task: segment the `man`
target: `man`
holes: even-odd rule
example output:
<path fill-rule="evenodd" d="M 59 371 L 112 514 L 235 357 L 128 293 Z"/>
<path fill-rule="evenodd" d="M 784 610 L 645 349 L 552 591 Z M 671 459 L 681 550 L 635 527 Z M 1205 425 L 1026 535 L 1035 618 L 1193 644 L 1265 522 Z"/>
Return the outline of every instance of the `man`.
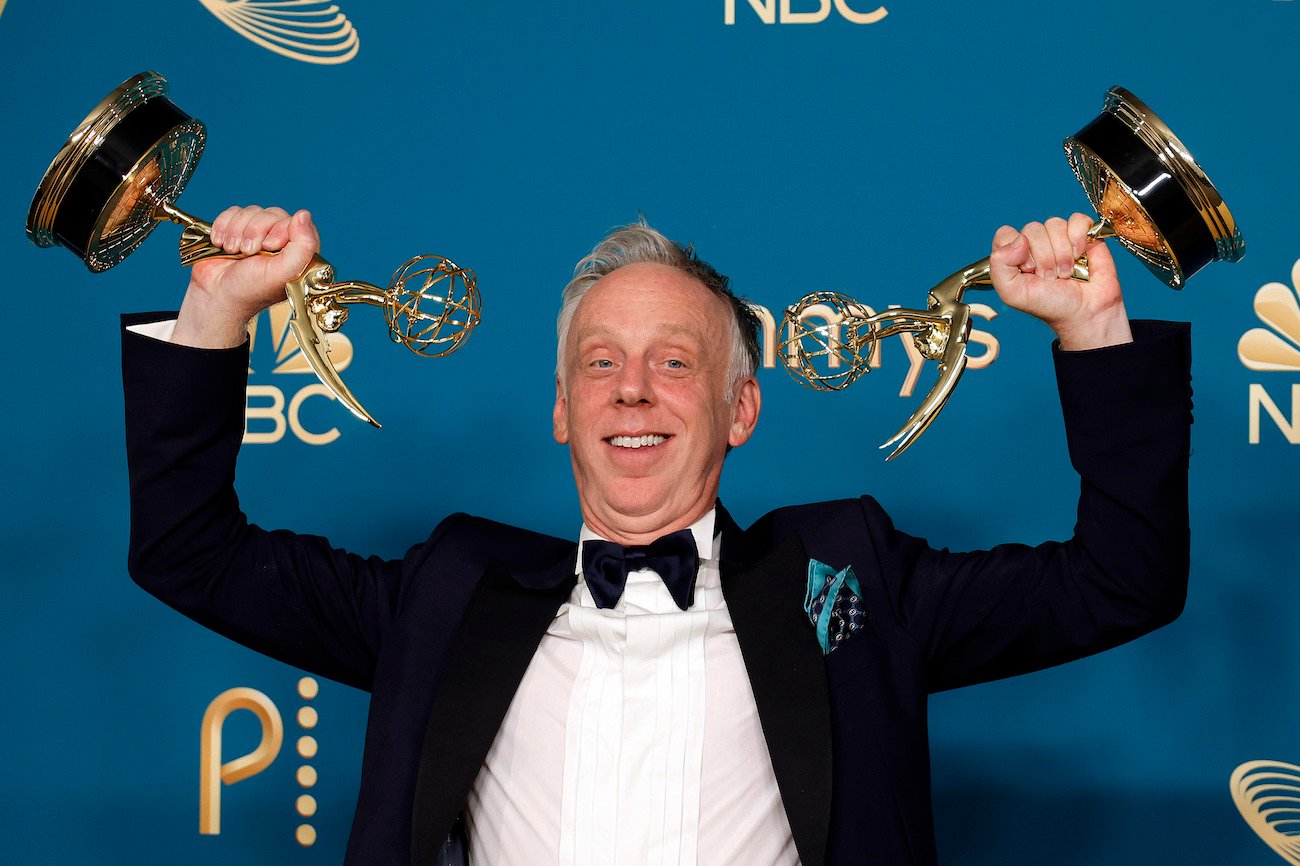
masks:
<path fill-rule="evenodd" d="M 1077 534 L 1068 542 L 954 555 L 897 531 L 871 498 L 782 508 L 742 532 L 715 500 L 724 456 L 749 438 L 761 412 L 753 325 L 718 273 L 645 226 L 616 231 L 580 264 L 560 316 L 554 432 L 570 450 L 583 522 L 578 545 L 460 514 L 448 518 L 399 562 L 368 560 L 330 548 L 323 539 L 257 529 L 241 515 L 232 486 L 244 404 L 246 325 L 307 264 L 319 241 L 306 212 L 229 209 L 214 222 L 213 241 L 231 252 L 280 254 L 197 265 L 174 328 L 128 316 L 124 355 L 132 508 L 131 573 L 143 586 L 190 617 L 270 656 L 372 692 L 360 794 L 348 850 L 348 863 L 432 863 L 463 815 L 472 863 L 934 864 L 925 703 L 930 692 L 1041 668 L 1116 645 L 1174 619 L 1183 604 L 1188 566 L 1189 337 L 1184 327 L 1128 322 L 1109 251 L 1088 237 L 1085 215 L 997 231 L 992 257 L 995 288 L 1008 304 L 1044 319 L 1057 333 L 1056 363 L 1072 459 L 1082 478 Z M 1068 280 L 1075 257 L 1088 253 L 1091 282 Z"/>

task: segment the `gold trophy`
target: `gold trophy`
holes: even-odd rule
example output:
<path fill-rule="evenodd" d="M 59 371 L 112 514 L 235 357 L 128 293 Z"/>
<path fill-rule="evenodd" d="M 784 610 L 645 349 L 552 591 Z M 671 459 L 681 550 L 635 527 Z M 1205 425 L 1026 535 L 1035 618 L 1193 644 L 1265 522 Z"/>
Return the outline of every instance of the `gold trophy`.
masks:
<path fill-rule="evenodd" d="M 1183 144 L 1147 106 L 1122 87 L 1109 90 L 1101 114 L 1078 133 L 1066 139 L 1063 146 L 1071 167 L 1100 218 L 1088 231 L 1091 238 L 1114 238 L 1166 284 L 1179 290 L 1190 276 L 1214 260 L 1238 262 L 1244 254 L 1244 241 L 1225 202 Z M 848 296 L 831 292 L 811 293 L 785 312 L 780 349 L 788 370 L 798 382 L 816 390 L 842 390 L 869 370 L 872 351 L 879 341 L 896 334 L 910 333 L 923 358 L 939 361 L 937 382 L 900 430 L 880 448 L 896 446 L 887 459 L 900 455 L 920 436 L 943 408 L 967 365 L 967 340 L 971 329 L 970 308 L 962 299 L 966 289 L 991 287 L 989 257 L 952 274 L 929 291 L 926 310 L 895 308 L 874 315 Z M 1086 256 L 1076 261 L 1073 279 L 1088 280 Z M 826 324 L 813 326 L 805 320 L 813 314 L 825 318 Z"/>
<path fill-rule="evenodd" d="M 167 81 L 155 72 L 144 72 L 129 79 L 106 97 L 72 133 L 44 175 L 30 207 L 26 227 L 29 238 L 39 246 L 63 245 L 81 257 L 91 271 L 100 272 L 117 265 L 139 246 L 159 222 L 167 220 L 184 226 L 179 245 L 183 267 L 211 258 L 242 258 L 210 243 L 211 224 L 183 212 L 174 203 L 189 182 L 205 144 L 205 126 L 170 102 Z M 345 385 L 330 360 L 325 335 L 339 330 L 348 316 L 348 305 L 362 303 L 382 308 L 391 339 L 424 357 L 439 357 L 457 350 L 480 321 L 480 300 L 474 273 L 441 256 L 420 255 L 399 266 L 386 289 L 361 281 L 335 281 L 333 267 L 317 254 L 302 274 L 284 287 L 292 308 L 291 325 L 302 352 L 321 382 L 358 418 L 380 427 Z"/>

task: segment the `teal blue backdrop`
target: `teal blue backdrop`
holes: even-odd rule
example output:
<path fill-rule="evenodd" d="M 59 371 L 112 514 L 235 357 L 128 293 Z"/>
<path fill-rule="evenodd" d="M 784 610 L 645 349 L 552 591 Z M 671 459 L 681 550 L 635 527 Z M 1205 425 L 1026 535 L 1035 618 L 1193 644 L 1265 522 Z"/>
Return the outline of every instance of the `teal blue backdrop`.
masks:
<path fill-rule="evenodd" d="M 186 284 L 168 225 L 118 268 L 92 276 L 73 254 L 32 246 L 23 231 L 29 201 L 48 162 L 77 122 L 117 83 L 146 68 L 168 76 L 174 101 L 208 125 L 208 147 L 181 205 L 210 219 L 231 202 L 311 208 L 339 275 L 382 283 L 411 254 L 441 252 L 478 271 L 485 322 L 458 355 L 426 362 L 387 342 L 380 316 L 362 308 L 344 328 L 354 355 L 343 377 L 386 428 L 368 429 L 324 397 L 300 394 L 314 378 L 277 370 L 279 344 L 266 316 L 259 323 L 250 401 L 263 410 L 240 462 L 241 500 L 258 523 L 320 533 L 354 550 L 397 556 L 449 511 L 463 510 L 565 536 L 580 526 L 566 452 L 550 440 L 554 309 L 573 265 L 607 229 L 638 216 L 696 247 L 754 301 L 777 311 L 813 290 L 842 290 L 874 306 L 921 306 L 926 288 L 986 251 L 995 228 L 1087 207 L 1061 153 L 1061 140 L 1098 114 L 1106 88 L 1120 83 L 1156 109 L 1189 145 L 1228 199 L 1247 240 L 1243 263 L 1206 269 L 1180 294 L 1161 286 L 1127 255 L 1120 263 L 1131 313 L 1194 322 L 1193 570 L 1188 610 L 1174 626 L 1113 652 L 1041 674 L 935 697 L 931 707 L 938 838 L 945 864 L 1282 863 L 1239 816 L 1227 786 L 1232 769 L 1253 758 L 1300 763 L 1300 588 L 1295 587 L 1300 368 L 1252 370 L 1238 357 L 1238 339 L 1261 324 L 1253 304 L 1258 288 L 1276 281 L 1290 291 L 1297 258 L 1300 3 L 1278 0 L 1047 3 L 1024 0 L 888 0 L 873 24 L 874 1 L 812 0 L 561 0 L 549 3 L 336 1 L 360 41 L 354 46 L 268 50 L 218 18 L 219 0 L 11 0 L 0 4 L 0 253 L 5 298 L 0 593 L 0 742 L 7 771 L 0 793 L 0 861 L 18 864 L 326 864 L 340 861 L 356 790 L 366 696 L 328 681 L 309 702 L 294 690 L 301 674 L 202 631 L 139 591 L 126 576 L 127 498 L 118 361 L 118 313 L 175 308 Z M 755 439 L 730 457 L 722 495 L 743 524 L 776 505 L 872 492 L 904 529 L 956 550 L 1069 535 L 1076 484 L 1066 459 L 1044 328 L 988 296 L 996 362 L 969 372 L 948 409 L 907 456 L 886 465 L 877 449 L 916 401 L 898 394 L 909 366 L 900 342 L 886 344 L 880 369 L 840 395 L 804 391 L 778 369 L 763 370 L 764 418 Z M 199 835 L 200 722 L 210 701 L 234 686 L 259 689 L 284 717 L 284 747 L 269 768 L 222 791 L 220 835 Z M 252 750 L 261 733 L 251 713 L 235 712 L 224 727 L 226 760 Z M 310 733 L 294 716 L 307 703 L 319 714 Z M 294 748 L 308 732 L 320 751 L 302 758 Z M 310 792 L 295 776 L 304 764 L 318 773 Z M 295 811 L 302 793 L 316 798 L 314 816 Z M 303 824 L 317 833 L 311 846 L 294 838 Z"/>

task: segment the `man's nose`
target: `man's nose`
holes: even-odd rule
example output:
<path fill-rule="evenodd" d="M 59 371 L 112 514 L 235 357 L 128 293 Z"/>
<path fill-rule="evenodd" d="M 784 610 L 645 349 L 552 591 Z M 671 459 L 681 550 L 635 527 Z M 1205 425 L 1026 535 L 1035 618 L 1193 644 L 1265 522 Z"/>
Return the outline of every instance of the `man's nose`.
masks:
<path fill-rule="evenodd" d="M 653 396 L 653 389 L 647 366 L 640 363 L 625 363 L 621 369 L 616 384 L 616 401 L 626 405 L 635 405 L 652 402 Z"/>

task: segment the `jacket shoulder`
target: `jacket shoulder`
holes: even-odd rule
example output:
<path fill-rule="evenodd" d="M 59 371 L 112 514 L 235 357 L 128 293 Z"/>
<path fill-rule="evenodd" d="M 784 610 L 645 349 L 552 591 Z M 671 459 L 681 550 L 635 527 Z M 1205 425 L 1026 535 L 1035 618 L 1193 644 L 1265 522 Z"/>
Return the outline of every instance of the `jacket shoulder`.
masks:
<path fill-rule="evenodd" d="M 760 550 L 774 548 L 791 534 L 798 534 L 810 551 L 817 550 L 837 549 L 842 546 L 860 546 L 864 537 L 892 530 L 892 524 L 884 510 L 873 497 L 864 496 L 859 498 L 835 500 L 788 506 L 771 511 L 761 517 L 743 533 L 746 545 Z"/>
<path fill-rule="evenodd" d="M 863 519 L 885 518 L 884 511 L 875 499 L 868 495 L 856 498 L 835 500 L 787 506 L 771 511 L 759 518 L 746 532 L 780 530 L 816 531 L 820 528 L 846 528 L 853 523 L 860 529 Z"/>
<path fill-rule="evenodd" d="M 485 564 L 495 561 L 513 570 L 529 570 L 554 563 L 573 553 L 576 544 L 571 540 L 563 539 L 511 525 L 464 513 L 457 513 L 449 516 L 439 523 L 428 540 L 422 547 L 427 550 L 437 549 L 440 556 L 452 556 L 463 561 Z"/>

